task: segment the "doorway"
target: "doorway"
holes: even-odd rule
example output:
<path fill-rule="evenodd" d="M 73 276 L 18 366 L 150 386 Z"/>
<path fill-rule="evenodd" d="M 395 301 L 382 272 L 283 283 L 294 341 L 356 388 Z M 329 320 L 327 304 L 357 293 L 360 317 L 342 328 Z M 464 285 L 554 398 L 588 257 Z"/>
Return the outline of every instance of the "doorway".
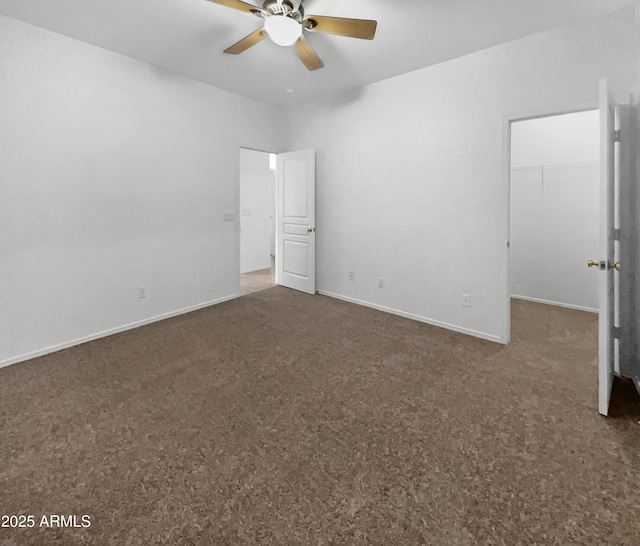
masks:
<path fill-rule="evenodd" d="M 583 318 L 593 314 L 598 321 L 595 335 L 591 327 L 582 330 L 589 335 L 582 338 L 590 344 L 593 337 L 597 340 L 596 348 L 585 351 L 581 358 L 587 360 L 597 353 L 598 373 L 598 411 L 605 416 L 609 414 L 614 376 L 631 377 L 636 385 L 640 384 L 638 370 L 634 363 L 637 355 L 637 342 L 635 338 L 635 270 L 636 250 L 635 210 L 636 202 L 634 169 L 635 165 L 635 113 L 632 106 L 616 104 L 606 80 L 601 80 L 599 86 L 598 146 L 599 150 L 599 191 L 597 212 L 591 209 L 589 218 L 583 218 L 582 230 L 588 230 L 589 225 L 598 223 L 598 241 L 590 244 L 594 247 L 570 262 L 578 266 L 593 268 L 597 275 L 598 299 L 597 314 L 574 310 L 576 306 L 569 310 L 561 309 L 558 301 L 535 302 L 539 309 L 547 308 L 557 314 L 558 310 L 580 314 Z M 518 244 L 518 230 L 513 226 L 518 217 L 518 198 L 528 207 L 527 199 L 535 204 L 535 198 L 544 199 L 547 187 L 544 178 L 540 178 L 540 191 L 535 190 L 537 181 L 531 187 L 528 196 L 516 186 L 514 171 L 518 166 L 513 159 L 517 124 L 525 121 L 556 122 L 571 117 L 565 113 L 564 117 L 554 115 L 525 118 L 504 118 L 505 154 L 504 179 L 508 181 L 507 263 L 508 267 L 507 300 L 504 342 L 509 343 L 511 336 L 511 313 L 516 309 L 513 289 L 518 274 L 514 262 L 514 250 Z M 541 149 L 553 147 L 553 151 L 572 149 L 594 130 L 583 133 L 579 127 L 568 134 L 573 138 L 557 140 L 565 131 L 545 132 Z M 583 202 L 582 194 L 574 192 L 566 192 L 570 197 L 570 206 L 559 211 L 565 214 L 561 224 L 553 231 L 557 240 L 563 241 L 565 251 L 568 255 L 572 241 L 566 241 L 566 225 L 575 217 L 569 212 Z M 544 266 L 544 272 L 562 268 L 547 256 L 540 261 Z M 548 336 L 569 336 L 573 333 L 566 328 L 544 332 Z M 566 169 L 583 166 L 572 159 L 573 164 L 564 162 L 558 165 Z M 534 257 L 522 252 L 524 265 L 533 263 Z M 544 220 L 553 225 L 553 216 L 543 216 Z M 596 127 L 595 112 L 591 126 Z M 538 323 L 529 322 L 529 326 L 536 327 Z"/>
<path fill-rule="evenodd" d="M 316 269 L 315 184 L 315 151 L 309 149 L 277 154 L 240 147 L 238 186 L 238 256 L 240 276 L 237 295 L 243 295 L 263 290 L 278 285 L 310 294 L 316 294 Z"/>
<path fill-rule="evenodd" d="M 598 253 L 599 235 L 599 117 L 598 109 L 515 121 L 511 123 L 510 208 L 510 256 L 511 298 L 596 313 L 598 309 L 598 278 L 586 266 L 586 259 Z"/>
<path fill-rule="evenodd" d="M 576 112 L 512 120 L 509 124 L 509 267 L 509 328 L 514 339 L 526 339 L 536 333 L 535 339 L 561 335 L 580 339 L 587 355 L 598 354 L 600 294 L 597 271 L 587 267 L 587 260 L 598 255 L 600 247 L 600 215 L 601 185 L 600 110 L 584 110 Z M 563 324 L 561 331 L 548 329 L 548 324 Z"/>
<path fill-rule="evenodd" d="M 276 238 L 275 231 L 276 211 L 277 154 L 245 148 L 241 148 L 239 164 L 240 264 L 240 294 L 245 295 L 261 291 L 275 286 L 275 276 Z"/>

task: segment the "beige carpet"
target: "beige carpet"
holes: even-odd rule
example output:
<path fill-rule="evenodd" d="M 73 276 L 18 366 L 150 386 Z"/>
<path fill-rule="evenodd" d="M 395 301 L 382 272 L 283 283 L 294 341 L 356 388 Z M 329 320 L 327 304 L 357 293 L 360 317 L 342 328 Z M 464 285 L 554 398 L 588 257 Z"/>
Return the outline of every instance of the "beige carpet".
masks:
<path fill-rule="evenodd" d="M 505 347 L 339 301 L 275 287 L 216 306 L 0 370 L 0 506 L 3 514 L 42 514 L 91 515 L 91 527 L 75 529 L 0 529 L 0 545 L 46 544 L 357 545 L 636 545 L 640 543 L 640 429 L 637 397 L 616 411 L 619 417 L 605 420 L 596 413 L 596 317 L 590 314 L 522 302 L 513 303 L 514 343 Z"/>
<path fill-rule="evenodd" d="M 272 266 L 271 268 L 243 274 L 241 276 L 241 294 L 246 295 L 267 289 L 275 286 L 275 268 Z"/>

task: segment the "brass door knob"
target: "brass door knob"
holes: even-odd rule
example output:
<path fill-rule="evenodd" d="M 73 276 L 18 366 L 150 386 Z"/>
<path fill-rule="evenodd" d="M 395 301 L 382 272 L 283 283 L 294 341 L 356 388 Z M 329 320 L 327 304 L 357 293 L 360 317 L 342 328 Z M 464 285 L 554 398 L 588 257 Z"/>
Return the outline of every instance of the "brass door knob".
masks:
<path fill-rule="evenodd" d="M 590 259 L 586 261 L 588 267 L 597 267 L 601 270 L 613 269 L 620 272 L 621 267 L 620 263 L 608 264 L 604 261 L 600 262 L 595 260 Z"/>

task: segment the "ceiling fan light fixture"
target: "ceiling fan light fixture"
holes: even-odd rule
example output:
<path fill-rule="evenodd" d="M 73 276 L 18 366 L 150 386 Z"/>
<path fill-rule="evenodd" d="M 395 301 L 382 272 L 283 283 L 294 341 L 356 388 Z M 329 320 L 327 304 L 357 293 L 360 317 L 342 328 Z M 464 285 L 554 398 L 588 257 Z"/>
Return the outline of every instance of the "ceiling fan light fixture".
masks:
<path fill-rule="evenodd" d="M 284 15 L 273 15 L 265 19 L 264 28 L 272 41 L 280 46 L 290 46 L 297 42 L 302 34 L 302 26 L 295 20 Z"/>

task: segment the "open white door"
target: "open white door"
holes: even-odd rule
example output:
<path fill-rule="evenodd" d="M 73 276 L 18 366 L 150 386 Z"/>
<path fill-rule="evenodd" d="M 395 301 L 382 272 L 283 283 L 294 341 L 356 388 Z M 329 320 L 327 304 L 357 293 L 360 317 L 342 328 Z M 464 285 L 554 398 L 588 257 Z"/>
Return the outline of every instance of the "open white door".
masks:
<path fill-rule="evenodd" d="M 615 126 L 615 108 L 605 80 L 601 80 L 600 85 L 600 146 L 601 150 L 600 165 L 601 172 L 600 215 L 600 241 L 599 248 L 600 256 L 598 261 L 590 260 L 588 265 L 599 267 L 599 283 L 599 412 L 603 415 L 608 415 L 614 373 L 616 352 L 614 344 L 615 314 L 614 288 L 615 284 L 614 275 L 616 271 L 614 242 L 615 234 L 615 155 L 614 151 L 616 139 Z"/>
<path fill-rule="evenodd" d="M 278 195 L 277 228 L 276 278 L 277 284 L 311 294 L 316 293 L 315 275 L 315 151 L 310 150 L 278 154 Z"/>

